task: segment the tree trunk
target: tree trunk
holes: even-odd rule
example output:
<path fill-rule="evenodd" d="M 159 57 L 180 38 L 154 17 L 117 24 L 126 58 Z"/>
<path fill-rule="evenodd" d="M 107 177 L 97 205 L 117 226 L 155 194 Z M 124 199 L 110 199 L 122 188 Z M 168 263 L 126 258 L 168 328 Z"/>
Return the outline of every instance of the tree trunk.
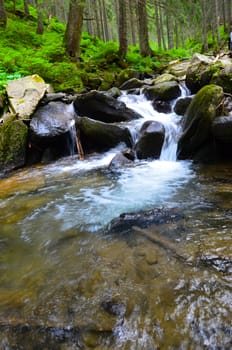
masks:
<path fill-rule="evenodd" d="M 118 26 L 119 46 L 119 54 L 120 58 L 124 58 L 126 54 L 128 49 L 127 30 L 127 0 L 118 0 L 119 10 Z"/>
<path fill-rule="evenodd" d="M 219 15 L 218 0 L 214 0 L 214 15 L 215 25 L 215 29 L 217 41 L 217 45 L 221 46 L 221 40 L 219 26 L 220 26 L 219 19 Z"/>
<path fill-rule="evenodd" d="M 157 37 L 158 45 L 158 49 L 161 49 L 162 46 L 161 41 L 161 31 L 159 17 L 159 6 L 156 0 L 154 1 L 155 13 L 155 19 L 156 27 Z"/>
<path fill-rule="evenodd" d="M 149 45 L 148 30 L 147 15 L 146 4 L 146 0 L 137 0 L 138 21 L 139 34 L 139 38 L 140 54 L 145 57 L 146 56 L 151 56 L 153 53 Z"/>
<path fill-rule="evenodd" d="M 103 25 L 104 31 L 105 41 L 109 41 L 109 32 L 108 27 L 107 14 L 105 0 L 102 0 L 102 9 Z"/>
<path fill-rule="evenodd" d="M 204 52 L 208 50 L 208 46 L 207 33 L 207 15 L 206 4 L 206 0 L 202 0 L 202 17 L 203 33 L 203 50 Z"/>
<path fill-rule="evenodd" d="M 173 49 L 174 45 L 173 34 L 173 29 L 172 18 L 169 13 L 168 15 L 167 13 L 166 18 L 167 33 L 168 39 L 168 49 Z"/>
<path fill-rule="evenodd" d="M 0 27 L 2 28 L 6 28 L 7 22 L 7 17 L 4 5 L 4 0 L 0 0 Z"/>
<path fill-rule="evenodd" d="M 24 12 L 26 16 L 27 17 L 28 17 L 30 13 L 29 14 L 28 0 L 24 0 Z"/>
<path fill-rule="evenodd" d="M 68 56 L 73 57 L 76 61 L 80 60 L 80 45 L 82 32 L 83 18 L 84 9 L 85 5 L 85 1 L 83 0 L 70 0 L 70 5 L 69 10 L 68 21 L 64 38 L 65 43 L 66 47 L 66 53 Z"/>

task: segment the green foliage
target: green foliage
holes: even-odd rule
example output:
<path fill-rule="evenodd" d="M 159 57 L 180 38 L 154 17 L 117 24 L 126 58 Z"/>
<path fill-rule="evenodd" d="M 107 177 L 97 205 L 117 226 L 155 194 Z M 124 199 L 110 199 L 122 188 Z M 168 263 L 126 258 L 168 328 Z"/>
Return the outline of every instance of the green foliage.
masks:
<path fill-rule="evenodd" d="M 21 77 L 21 74 L 19 72 L 11 74 L 7 74 L 5 71 L 1 70 L 0 71 L 0 95 L 3 91 L 4 92 L 5 87 L 7 83 L 8 82 L 12 80 L 13 80 L 17 79 Z"/>

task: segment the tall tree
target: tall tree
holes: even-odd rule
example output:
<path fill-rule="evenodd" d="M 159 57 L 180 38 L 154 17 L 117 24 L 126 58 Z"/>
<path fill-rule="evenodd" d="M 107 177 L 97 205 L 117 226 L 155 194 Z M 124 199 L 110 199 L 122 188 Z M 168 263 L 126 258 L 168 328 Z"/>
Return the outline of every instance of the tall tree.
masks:
<path fill-rule="evenodd" d="M 7 17 L 4 5 L 4 0 L 0 0 L 0 26 L 1 28 L 5 28 L 7 23 Z"/>
<path fill-rule="evenodd" d="M 70 0 L 69 13 L 68 17 L 68 21 L 64 38 L 64 40 L 66 47 L 66 51 L 67 55 L 74 58 L 74 60 L 80 60 L 80 46 L 82 31 L 83 20 L 83 16 L 85 4 L 85 0 Z"/>
<path fill-rule="evenodd" d="M 139 38 L 140 54 L 143 56 L 151 56 L 153 53 L 149 45 L 148 28 L 147 12 L 146 5 L 146 0 L 137 0 L 138 21 L 139 33 Z"/>
<path fill-rule="evenodd" d="M 124 58 L 127 52 L 128 48 L 127 28 L 127 0 L 118 0 L 119 9 L 118 24 L 119 48 L 119 56 L 122 58 Z"/>

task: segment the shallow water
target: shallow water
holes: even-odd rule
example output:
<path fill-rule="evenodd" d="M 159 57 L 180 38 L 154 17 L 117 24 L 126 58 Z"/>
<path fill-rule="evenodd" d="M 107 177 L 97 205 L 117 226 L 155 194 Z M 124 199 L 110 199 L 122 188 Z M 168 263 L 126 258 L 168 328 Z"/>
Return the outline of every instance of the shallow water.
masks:
<path fill-rule="evenodd" d="M 1 226 L 0 247 L 1 251 L 0 324 L 1 329 L 0 348 L 7 349 L 90 349 L 176 349 L 229 349 L 232 345 L 231 313 L 232 303 L 231 274 L 232 270 L 231 234 L 232 204 L 232 165 L 225 164 L 214 166 L 194 167 L 190 162 L 144 162 L 118 173 L 110 173 L 104 165 L 105 159 L 86 160 L 85 171 L 78 167 L 79 161 L 71 157 L 53 164 L 17 172 L 11 177 L 0 181 L 1 208 L 0 217 Z M 180 220 L 143 229 L 134 228 L 126 235 L 111 234 L 106 228 L 111 219 L 123 212 L 163 206 L 176 209 L 184 216 Z"/>
<path fill-rule="evenodd" d="M 231 311 L 232 307 L 232 164 L 225 164 L 198 166 L 186 161 L 175 162 L 175 149 L 179 131 L 178 118 L 172 113 L 166 116 L 160 115 L 154 117 L 165 119 L 166 138 L 161 160 L 149 161 L 136 161 L 134 165 L 117 171 L 110 171 L 108 165 L 118 149 L 112 150 L 103 155 L 96 155 L 80 161 L 77 156 L 71 156 L 48 165 L 40 165 L 12 173 L 10 177 L 0 180 L 0 349 L 106 349 L 144 350 L 157 349 L 232 349 Z M 174 220 L 144 228 L 134 226 L 124 234 L 112 232 L 109 223 L 122 213 L 163 207 L 171 212 L 173 207 L 179 215 Z M 140 96 L 141 101 L 135 109 L 140 108 L 148 119 L 155 115 Z M 132 125 L 135 131 L 140 127 L 136 122 Z"/>

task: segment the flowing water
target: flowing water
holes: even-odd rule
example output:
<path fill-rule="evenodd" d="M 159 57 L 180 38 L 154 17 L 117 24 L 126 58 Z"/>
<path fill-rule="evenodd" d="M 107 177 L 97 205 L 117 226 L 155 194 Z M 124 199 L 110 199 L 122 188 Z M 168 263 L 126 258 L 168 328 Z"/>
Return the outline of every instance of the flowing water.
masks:
<path fill-rule="evenodd" d="M 40 165 L 21 170 L 0 181 L 0 349 L 139 349 L 232 349 L 231 311 L 232 307 L 232 223 L 232 164 L 224 164 L 197 166 L 187 161 L 175 161 L 176 145 L 180 132 L 180 118 L 173 113 L 165 114 L 155 112 L 143 96 L 124 95 L 120 98 L 144 116 L 143 121 L 150 119 L 160 120 L 165 125 L 166 137 L 160 160 L 135 162 L 134 166 L 112 172 L 107 168 L 112 158 L 122 146 L 102 155 L 95 155 L 81 162 L 75 155 L 48 165 Z M 129 233 L 119 234 L 110 231 L 109 222 L 123 213 L 155 208 L 174 209 L 180 214 L 178 219 L 146 228 L 132 227 Z M 135 140 L 142 121 L 129 122 Z"/>

